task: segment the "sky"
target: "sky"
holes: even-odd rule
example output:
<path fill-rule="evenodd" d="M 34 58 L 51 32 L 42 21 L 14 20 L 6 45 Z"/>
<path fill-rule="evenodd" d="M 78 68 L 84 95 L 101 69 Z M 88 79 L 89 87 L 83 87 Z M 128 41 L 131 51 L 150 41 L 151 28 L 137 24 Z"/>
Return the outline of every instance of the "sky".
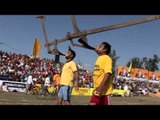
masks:
<path fill-rule="evenodd" d="M 125 66 L 130 59 L 134 57 L 140 57 L 138 58 L 149 57 L 153 57 L 154 54 L 160 55 L 160 19 L 148 22 L 131 26 L 121 28 L 107 31 L 101 32 L 95 34 L 87 35 L 88 42 L 91 46 L 95 46 L 100 44 L 105 41 L 111 44 L 112 48 L 116 51 L 117 56 L 121 57 L 117 61 L 116 65 L 121 65 Z M 0 44 L 0 50 L 8 52 L 15 52 L 19 54 L 23 54 L 32 55 L 32 50 L 35 37 L 41 41 L 42 45 L 41 53 L 40 54 L 40 58 L 44 58 L 55 59 L 53 55 L 47 53 L 47 50 L 44 45 L 45 41 L 40 20 L 41 19 L 35 18 L 40 15 L 0 15 Z M 81 31 L 86 30 L 90 30 L 103 27 L 117 24 L 136 20 L 140 19 L 147 18 L 154 15 L 75 15 L 76 21 L 78 26 Z M 45 15 L 46 19 L 45 24 L 46 31 L 49 42 L 54 41 L 56 39 L 61 39 L 66 37 L 67 32 L 74 33 L 70 15 Z M 61 43 L 57 45 L 58 50 L 64 53 L 68 50 L 68 46 L 70 45 L 72 49 L 76 52 L 76 58 L 74 59 L 76 63 L 80 63 L 87 69 L 92 71 L 96 60 L 98 56 L 96 53 L 90 50 L 74 46 L 71 45 L 69 41 Z M 65 58 L 61 56 L 60 61 L 65 63 Z M 72 40 L 77 44 L 78 37 Z M 51 49 L 55 48 L 51 45 Z"/>

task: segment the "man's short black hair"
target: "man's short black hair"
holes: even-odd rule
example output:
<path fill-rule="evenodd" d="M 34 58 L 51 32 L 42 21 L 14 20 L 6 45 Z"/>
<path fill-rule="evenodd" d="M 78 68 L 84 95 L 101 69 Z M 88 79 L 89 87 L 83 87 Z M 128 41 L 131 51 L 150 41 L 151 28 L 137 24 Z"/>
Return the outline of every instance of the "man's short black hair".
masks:
<path fill-rule="evenodd" d="M 71 50 L 69 51 L 71 51 L 73 56 L 72 59 L 74 59 L 76 55 L 75 51 Z"/>
<path fill-rule="evenodd" d="M 76 56 L 76 54 L 74 50 L 73 51 L 69 45 L 68 51 L 70 51 L 71 52 L 73 56 L 72 58 L 73 60 Z"/>
<path fill-rule="evenodd" d="M 102 42 L 102 44 L 106 45 L 104 47 L 107 49 L 106 53 L 107 55 L 110 54 L 111 50 L 111 45 L 110 44 L 106 42 Z"/>

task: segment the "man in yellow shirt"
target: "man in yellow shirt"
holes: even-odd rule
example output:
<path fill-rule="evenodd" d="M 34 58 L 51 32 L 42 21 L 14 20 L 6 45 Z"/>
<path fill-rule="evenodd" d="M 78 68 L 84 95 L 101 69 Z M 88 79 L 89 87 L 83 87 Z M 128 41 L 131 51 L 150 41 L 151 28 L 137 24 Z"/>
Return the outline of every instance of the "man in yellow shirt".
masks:
<path fill-rule="evenodd" d="M 112 80 L 113 80 L 111 76 L 112 76 L 112 60 L 109 54 L 111 50 L 111 46 L 110 44 L 106 42 L 102 42 L 100 45 L 95 48 L 96 53 L 99 55 L 97 59 L 94 67 L 93 80 L 94 89 L 93 90 L 93 94 L 90 100 L 89 105 L 110 105 L 110 95 L 112 92 Z"/>
<path fill-rule="evenodd" d="M 58 105 L 62 105 L 62 101 L 64 104 L 65 105 L 71 105 L 71 102 L 70 102 L 72 90 L 73 82 L 74 80 L 74 85 L 76 92 L 78 89 L 79 76 L 76 64 L 73 60 L 75 58 L 76 54 L 69 46 L 69 49 L 65 55 L 66 59 L 66 63 L 63 66 L 61 75 L 60 86 L 58 93 L 57 102 Z"/>
<path fill-rule="evenodd" d="M 55 95 L 59 93 L 58 92 L 60 85 L 61 73 L 57 72 L 56 71 L 54 75 L 53 76 L 54 86 L 55 90 L 54 88 L 54 93 Z"/>
<path fill-rule="evenodd" d="M 61 74 L 57 72 L 57 74 L 56 72 L 53 76 L 53 81 L 55 82 L 55 86 L 57 89 L 58 91 L 60 84 Z"/>

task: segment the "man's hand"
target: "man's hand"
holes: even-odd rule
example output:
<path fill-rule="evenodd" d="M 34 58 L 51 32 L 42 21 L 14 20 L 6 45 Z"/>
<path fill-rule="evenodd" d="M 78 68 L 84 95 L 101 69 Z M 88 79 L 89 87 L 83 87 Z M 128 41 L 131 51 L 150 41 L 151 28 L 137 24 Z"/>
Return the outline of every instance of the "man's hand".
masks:
<path fill-rule="evenodd" d="M 74 87 L 76 92 L 80 91 L 79 90 L 79 87 L 77 86 Z"/>
<path fill-rule="evenodd" d="M 92 93 L 93 95 L 98 94 L 100 96 L 104 95 L 103 94 L 103 91 L 101 87 L 96 87 L 98 88 L 94 89 Z"/>
<path fill-rule="evenodd" d="M 78 91 L 79 89 L 79 75 L 78 71 L 75 71 L 74 74 L 75 81 L 74 85 L 75 91 Z"/>

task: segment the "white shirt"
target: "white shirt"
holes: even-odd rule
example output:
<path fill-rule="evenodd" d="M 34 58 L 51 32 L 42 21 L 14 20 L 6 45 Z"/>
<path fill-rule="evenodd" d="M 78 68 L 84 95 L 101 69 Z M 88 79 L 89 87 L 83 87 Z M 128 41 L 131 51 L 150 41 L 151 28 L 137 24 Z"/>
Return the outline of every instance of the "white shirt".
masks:
<path fill-rule="evenodd" d="M 48 76 L 45 80 L 44 86 L 45 85 L 46 86 L 50 86 L 50 80 Z"/>
<path fill-rule="evenodd" d="M 124 85 L 124 90 L 128 90 L 128 86 L 126 85 Z"/>
<path fill-rule="evenodd" d="M 27 84 L 33 84 L 33 82 L 32 75 L 29 75 L 27 80 Z"/>

